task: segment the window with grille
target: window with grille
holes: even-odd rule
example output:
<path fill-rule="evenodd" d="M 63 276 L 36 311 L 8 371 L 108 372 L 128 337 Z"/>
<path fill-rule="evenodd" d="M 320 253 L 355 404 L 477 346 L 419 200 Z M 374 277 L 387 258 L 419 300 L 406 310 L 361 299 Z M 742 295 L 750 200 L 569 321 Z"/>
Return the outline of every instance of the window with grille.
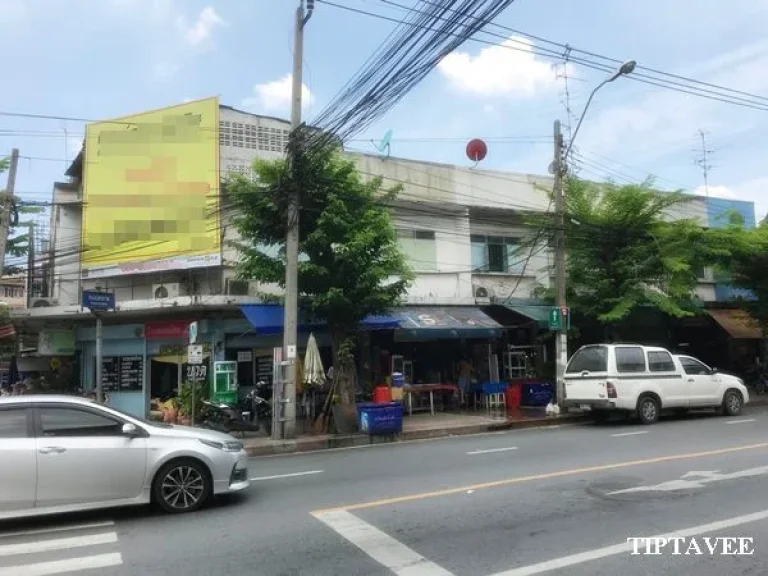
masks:
<path fill-rule="evenodd" d="M 476 235 L 471 235 L 471 243 L 472 265 L 473 269 L 478 272 L 490 272 L 522 274 L 525 266 L 525 256 L 521 248 L 521 239 L 513 237 Z"/>

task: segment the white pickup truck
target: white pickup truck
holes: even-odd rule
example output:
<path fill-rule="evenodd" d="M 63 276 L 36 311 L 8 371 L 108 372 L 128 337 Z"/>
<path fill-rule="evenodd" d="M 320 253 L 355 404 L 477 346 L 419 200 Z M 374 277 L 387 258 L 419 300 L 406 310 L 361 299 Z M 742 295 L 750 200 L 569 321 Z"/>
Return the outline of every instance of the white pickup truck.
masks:
<path fill-rule="evenodd" d="M 695 408 L 716 408 L 731 416 L 738 415 L 749 400 L 747 388 L 740 378 L 718 372 L 692 357 L 672 354 L 664 348 L 625 344 L 598 344 L 581 347 L 571 358 L 565 372 L 565 396 L 564 407 L 575 407 L 591 412 L 596 420 L 604 420 L 613 410 L 638 415 L 641 423 L 650 424 L 658 421 L 661 411 L 669 409 L 683 412 Z"/>

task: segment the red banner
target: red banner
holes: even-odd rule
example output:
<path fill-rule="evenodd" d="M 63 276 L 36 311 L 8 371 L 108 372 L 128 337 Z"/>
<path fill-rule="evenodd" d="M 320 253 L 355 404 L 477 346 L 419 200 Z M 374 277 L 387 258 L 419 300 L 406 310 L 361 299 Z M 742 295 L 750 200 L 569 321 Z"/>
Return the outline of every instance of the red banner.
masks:
<path fill-rule="evenodd" d="M 189 339 L 189 322 L 180 321 L 174 321 L 172 322 L 153 322 L 145 324 L 145 339 Z"/>

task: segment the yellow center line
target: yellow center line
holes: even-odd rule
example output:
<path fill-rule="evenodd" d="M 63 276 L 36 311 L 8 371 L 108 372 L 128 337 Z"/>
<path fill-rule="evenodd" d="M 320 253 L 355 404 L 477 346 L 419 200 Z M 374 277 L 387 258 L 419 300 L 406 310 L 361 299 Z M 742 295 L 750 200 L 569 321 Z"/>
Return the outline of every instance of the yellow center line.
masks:
<path fill-rule="evenodd" d="M 533 475 L 513 477 L 500 480 L 434 491 L 401 496 L 312 511 L 312 515 L 322 515 L 328 513 L 342 511 L 353 511 L 447 496 L 465 492 L 507 486 L 529 482 L 585 474 L 673 461 L 680 461 L 766 448 L 768 448 L 768 442 L 699 452 L 678 454 L 623 462 L 570 469 Z"/>

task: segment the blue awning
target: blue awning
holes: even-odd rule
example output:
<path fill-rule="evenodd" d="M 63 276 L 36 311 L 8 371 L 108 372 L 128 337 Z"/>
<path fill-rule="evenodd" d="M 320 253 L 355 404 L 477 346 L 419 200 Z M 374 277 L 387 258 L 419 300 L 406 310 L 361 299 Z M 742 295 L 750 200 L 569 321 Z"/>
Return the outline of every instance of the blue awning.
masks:
<path fill-rule="evenodd" d="M 255 305 L 244 305 L 240 308 L 246 318 L 259 334 L 269 335 L 282 333 L 284 324 L 284 307 L 279 305 L 259 304 Z M 393 329 L 400 326 L 399 318 L 392 316 L 368 316 L 361 324 L 361 328 L 369 330 L 386 329 Z M 325 328 L 325 322 L 304 318 L 300 318 L 298 330 L 306 332 Z"/>
<path fill-rule="evenodd" d="M 465 338 L 498 338 L 502 336 L 503 327 L 478 308 L 457 306 L 447 307 L 427 306 L 417 307 L 398 308 L 394 313 L 400 320 L 400 327 L 395 333 L 395 339 L 400 341 Z"/>

